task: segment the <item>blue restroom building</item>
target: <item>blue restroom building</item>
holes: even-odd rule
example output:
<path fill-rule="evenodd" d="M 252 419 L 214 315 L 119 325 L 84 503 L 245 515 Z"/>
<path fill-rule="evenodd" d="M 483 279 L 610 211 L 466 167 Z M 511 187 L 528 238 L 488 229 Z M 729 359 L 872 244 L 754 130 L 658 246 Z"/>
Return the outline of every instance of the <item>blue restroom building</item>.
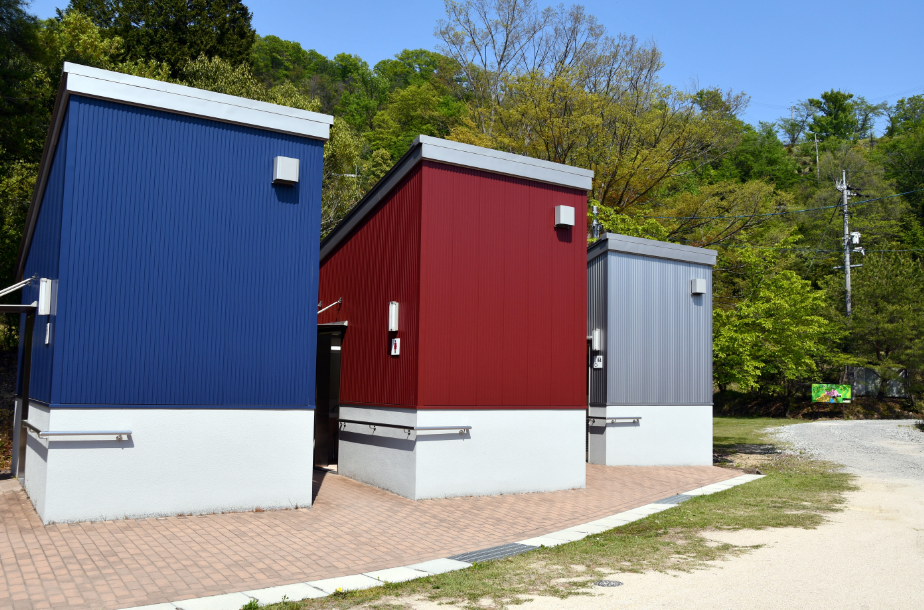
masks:
<path fill-rule="evenodd" d="M 23 304 L 40 303 L 34 325 L 28 405 L 18 401 L 17 472 L 44 523 L 310 506 L 312 485 L 322 153 L 333 119 L 325 115 L 66 63 L 17 265 L 19 279 L 35 278 L 23 291 Z"/>

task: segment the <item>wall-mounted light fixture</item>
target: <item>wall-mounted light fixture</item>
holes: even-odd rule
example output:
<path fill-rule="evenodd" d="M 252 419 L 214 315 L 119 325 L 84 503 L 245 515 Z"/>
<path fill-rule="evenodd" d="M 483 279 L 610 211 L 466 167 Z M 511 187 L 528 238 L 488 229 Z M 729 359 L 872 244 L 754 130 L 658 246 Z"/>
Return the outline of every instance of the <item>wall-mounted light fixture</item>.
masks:
<path fill-rule="evenodd" d="M 602 351 L 602 332 L 600 328 L 596 328 L 592 330 L 591 337 L 591 347 L 592 351 Z"/>
<path fill-rule="evenodd" d="M 37 315 L 51 315 L 51 303 L 52 283 L 52 279 L 41 278 L 39 285 L 39 294 Z"/>
<path fill-rule="evenodd" d="M 697 279 L 691 279 L 691 295 L 699 295 L 707 293 L 707 280 L 699 278 Z"/>
<path fill-rule="evenodd" d="M 573 206 L 555 206 L 555 228 L 572 227 L 575 225 L 575 210 Z"/>
<path fill-rule="evenodd" d="M 388 328 L 389 332 L 395 332 L 399 330 L 399 304 L 395 301 L 389 302 L 388 315 Z"/>
<path fill-rule="evenodd" d="M 278 156 L 274 158 L 273 169 L 273 184 L 293 185 L 299 182 L 299 159 Z"/>

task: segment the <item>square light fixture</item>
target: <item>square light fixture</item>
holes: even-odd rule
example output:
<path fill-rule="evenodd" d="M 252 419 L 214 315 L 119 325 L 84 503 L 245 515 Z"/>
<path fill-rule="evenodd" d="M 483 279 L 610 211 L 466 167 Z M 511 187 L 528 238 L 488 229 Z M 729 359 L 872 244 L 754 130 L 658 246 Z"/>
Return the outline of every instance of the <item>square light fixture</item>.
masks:
<path fill-rule="evenodd" d="M 573 206 L 555 206 L 555 228 L 572 227 L 575 225 L 575 210 Z"/>
<path fill-rule="evenodd" d="M 699 295 L 707 293 L 707 280 L 699 278 L 697 279 L 691 279 L 691 295 Z"/>
<path fill-rule="evenodd" d="M 273 169 L 273 184 L 293 185 L 299 182 L 299 159 L 278 156 L 274 158 Z"/>

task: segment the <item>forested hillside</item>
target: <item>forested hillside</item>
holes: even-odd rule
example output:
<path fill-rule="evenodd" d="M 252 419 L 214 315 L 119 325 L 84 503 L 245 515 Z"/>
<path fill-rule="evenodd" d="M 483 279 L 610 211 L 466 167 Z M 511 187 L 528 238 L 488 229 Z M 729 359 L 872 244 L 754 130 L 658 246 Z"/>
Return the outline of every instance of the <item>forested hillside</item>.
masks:
<path fill-rule="evenodd" d="M 714 289 L 715 388 L 791 400 L 810 382 L 842 380 L 849 365 L 874 369 L 884 382 L 898 378 L 918 398 L 924 386 L 924 123 L 924 95 L 875 105 L 845 90 L 806 92 L 807 98 L 775 123 L 747 124 L 739 118 L 750 99 L 734 86 L 687 91 L 660 80 L 664 59 L 656 46 L 610 30 L 579 6 L 542 7 L 529 0 L 446 0 L 445 18 L 435 25 L 434 49 L 405 49 L 373 66 L 348 51 L 329 58 L 293 42 L 254 32 L 249 9 L 238 1 L 71 0 L 53 20 L 36 20 L 21 0 L 0 0 L 0 210 L 0 284 L 10 283 L 63 61 L 69 61 L 331 114 L 337 118 L 325 150 L 322 233 L 327 233 L 406 151 L 417 134 L 437 136 L 595 170 L 591 199 L 604 230 L 712 248 L 719 252 Z M 845 312 L 841 194 L 834 185 L 846 173 L 850 191 L 850 231 L 861 234 L 853 244 L 852 316 Z M 0 341 L 7 350 L 17 345 L 18 321 L 12 317 L 0 329 Z M 521 228 L 509 226 L 513 240 Z"/>

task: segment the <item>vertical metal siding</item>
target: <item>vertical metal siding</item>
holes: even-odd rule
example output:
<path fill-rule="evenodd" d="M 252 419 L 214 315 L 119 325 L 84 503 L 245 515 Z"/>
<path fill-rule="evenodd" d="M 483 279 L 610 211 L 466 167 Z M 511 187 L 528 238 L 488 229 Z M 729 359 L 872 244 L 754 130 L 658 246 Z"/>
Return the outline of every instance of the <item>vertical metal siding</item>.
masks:
<path fill-rule="evenodd" d="M 59 275 L 60 238 L 65 185 L 69 116 L 66 112 L 61 128 L 59 140 L 56 147 L 32 241 L 24 269 L 24 278 L 35 276 L 57 280 Z M 55 340 L 59 330 L 57 317 L 53 316 L 37 316 L 33 334 L 33 346 L 30 388 L 31 399 L 48 403 L 52 402 L 53 356 Z M 31 303 L 39 299 L 39 280 L 22 289 L 22 304 Z M 45 345 L 46 325 L 49 321 L 52 326 L 49 345 Z M 25 313 L 21 316 L 20 333 L 24 332 Z M 22 350 L 20 344 L 19 353 L 19 365 L 21 366 Z M 20 392 L 18 373 L 16 392 Z"/>
<path fill-rule="evenodd" d="M 606 339 L 608 335 L 607 322 L 608 301 L 607 296 L 608 275 L 607 270 L 609 257 L 604 253 L 588 262 L 587 275 L 588 296 L 587 301 L 587 336 L 591 336 L 593 329 L 601 329 L 603 342 L 601 353 L 604 359 L 604 368 L 600 369 L 589 368 L 589 392 L 588 401 L 590 405 L 599 406 L 605 406 L 607 401 L 606 387 L 607 371 L 609 364 L 609 356 Z"/>
<path fill-rule="evenodd" d="M 336 250 L 322 262 L 320 273 L 320 298 L 327 305 L 343 297 L 343 303 L 322 313 L 319 322 L 348 321 L 349 325 L 343 339 L 341 351 L 341 404 L 349 403 L 414 406 L 417 402 L 420 207 L 421 195 L 420 167 L 410 173 L 377 206 Z M 399 302 L 399 330 L 396 336 L 401 339 L 401 353 L 396 358 L 390 355 L 390 338 L 387 322 L 388 304 L 391 300 Z"/>
<path fill-rule="evenodd" d="M 420 263 L 420 352 L 419 405 L 423 407 L 564 407 L 585 408 L 586 249 L 586 194 L 576 190 L 427 161 L 423 163 Z M 575 206 L 576 226 L 571 229 L 553 228 L 555 205 Z"/>
<path fill-rule="evenodd" d="M 322 147 L 321 141 L 97 100 L 71 96 L 70 120 L 76 121 L 72 204 L 62 238 L 59 309 L 66 332 L 60 333 L 60 403 L 74 404 L 308 407 L 314 405 L 317 281 L 319 241 Z M 300 159 L 300 183 L 291 188 L 271 185 L 272 160 L 277 154 Z"/>
<path fill-rule="evenodd" d="M 608 285 L 607 294 L 608 314 L 606 338 L 607 405 L 675 405 L 712 403 L 711 267 L 707 266 L 608 251 Z M 705 278 L 709 284 L 709 292 L 701 296 L 691 296 L 690 281 L 694 278 Z"/>

